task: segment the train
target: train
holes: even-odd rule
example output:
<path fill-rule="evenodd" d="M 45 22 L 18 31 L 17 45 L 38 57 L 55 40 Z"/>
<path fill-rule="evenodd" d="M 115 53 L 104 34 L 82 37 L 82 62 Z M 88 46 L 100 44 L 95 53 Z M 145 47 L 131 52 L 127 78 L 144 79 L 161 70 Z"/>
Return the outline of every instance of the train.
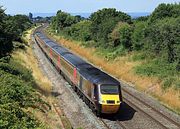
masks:
<path fill-rule="evenodd" d="M 102 114 L 116 114 L 120 109 L 120 107 L 123 101 L 122 100 L 121 86 L 120 82 L 111 76 L 94 66 L 81 58 L 66 48 L 47 37 L 42 31 L 35 31 L 33 35 L 35 41 L 50 61 L 56 68 L 61 75 L 69 82 L 73 89 L 79 96 L 89 107 L 98 117 Z"/>

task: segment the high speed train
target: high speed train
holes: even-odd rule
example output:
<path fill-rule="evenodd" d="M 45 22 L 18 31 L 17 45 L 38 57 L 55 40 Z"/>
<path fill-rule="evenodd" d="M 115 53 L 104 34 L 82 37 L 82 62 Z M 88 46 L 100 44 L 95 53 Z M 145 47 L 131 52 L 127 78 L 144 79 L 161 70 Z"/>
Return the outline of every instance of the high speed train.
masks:
<path fill-rule="evenodd" d="M 59 72 L 71 85 L 74 90 L 92 110 L 98 116 L 103 113 L 104 114 L 113 114 L 118 112 L 120 108 L 120 106 L 122 102 L 122 98 L 120 82 L 106 73 L 97 68 L 79 57 L 71 52 L 69 50 L 53 41 L 47 37 L 40 31 L 35 31 L 34 36 L 36 42 L 44 53 L 49 59 L 53 64 Z"/>

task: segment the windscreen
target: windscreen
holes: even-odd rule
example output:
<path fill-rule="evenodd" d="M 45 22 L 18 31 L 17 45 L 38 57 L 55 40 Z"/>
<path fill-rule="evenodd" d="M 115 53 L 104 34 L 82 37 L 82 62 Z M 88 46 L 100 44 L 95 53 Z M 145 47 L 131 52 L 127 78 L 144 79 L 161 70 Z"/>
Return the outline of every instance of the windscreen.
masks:
<path fill-rule="evenodd" d="M 101 93 L 104 94 L 119 94 L 119 90 L 118 86 L 110 85 L 101 85 L 100 88 Z"/>

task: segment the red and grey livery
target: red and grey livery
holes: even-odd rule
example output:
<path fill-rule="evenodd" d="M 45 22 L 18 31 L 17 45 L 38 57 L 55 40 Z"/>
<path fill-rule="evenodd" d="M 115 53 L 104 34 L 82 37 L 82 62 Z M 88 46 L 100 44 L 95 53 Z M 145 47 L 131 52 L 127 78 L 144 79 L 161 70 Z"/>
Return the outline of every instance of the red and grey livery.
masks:
<path fill-rule="evenodd" d="M 120 82 L 115 79 L 97 68 L 83 60 L 82 59 L 65 48 L 63 46 L 59 45 L 45 36 L 44 34 L 40 32 L 36 32 L 34 35 L 37 43 L 45 54 L 54 65 L 57 69 L 72 86 L 74 90 L 92 110 L 94 112 L 98 115 L 102 113 L 110 114 L 118 112 L 120 105 L 122 101 Z"/>

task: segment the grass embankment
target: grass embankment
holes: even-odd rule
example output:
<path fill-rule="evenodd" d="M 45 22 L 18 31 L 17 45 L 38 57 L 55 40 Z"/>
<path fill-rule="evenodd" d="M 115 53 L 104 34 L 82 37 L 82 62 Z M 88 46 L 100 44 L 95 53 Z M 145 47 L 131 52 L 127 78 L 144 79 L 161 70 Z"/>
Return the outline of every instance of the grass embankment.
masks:
<path fill-rule="evenodd" d="M 33 70 L 32 71 L 32 74 L 36 81 L 40 89 L 47 93 L 48 94 L 50 94 L 51 93 L 52 85 L 51 83 L 45 75 L 44 77 L 44 75 L 40 69 L 39 70 L 38 60 L 35 56 L 32 49 L 32 44 L 29 43 L 34 43 L 31 40 L 31 39 L 30 35 L 33 30 L 29 30 L 25 33 L 27 33 L 23 39 L 28 43 L 28 47 L 26 47 L 26 51 L 16 51 L 13 56 L 18 60 L 25 66 L 29 69 Z"/>
<path fill-rule="evenodd" d="M 153 77 L 149 76 L 149 77 L 145 76 L 141 76 L 139 75 L 135 72 L 135 68 L 143 64 L 147 61 L 144 61 L 133 59 L 137 54 L 138 53 L 130 53 L 125 56 L 121 56 L 117 57 L 113 60 L 109 60 L 100 54 L 98 53 L 102 53 L 102 51 L 95 48 L 89 47 L 85 47 L 81 44 L 85 44 L 83 43 L 78 41 L 70 40 L 66 38 L 61 35 L 57 35 L 52 32 L 54 31 L 48 30 L 48 33 L 61 44 L 68 48 L 74 52 L 81 56 L 90 62 L 101 68 L 114 76 L 119 79 L 129 83 L 137 89 L 141 91 L 151 95 L 158 99 L 162 104 L 179 114 L 180 112 L 180 91 L 173 88 L 170 88 L 165 90 L 162 88 L 163 82 L 162 80 L 157 77 Z M 178 74 L 177 77 L 178 79 Z"/>
<path fill-rule="evenodd" d="M 65 128 L 70 128 L 71 126 L 71 125 L 68 120 L 64 115 L 60 116 L 59 116 L 54 108 L 53 103 L 57 103 L 57 100 L 51 96 L 52 83 L 50 81 L 43 73 L 39 67 L 38 63 L 38 59 L 35 56 L 33 52 L 32 45 L 33 43 L 30 36 L 34 29 L 33 29 L 26 31 L 23 37 L 23 39 L 27 44 L 25 48 L 25 50 L 19 50 L 14 52 L 13 54 L 13 58 L 18 62 L 27 68 L 32 71 L 32 74 L 35 80 L 37 90 L 41 92 L 40 97 L 46 101 L 51 105 L 51 110 L 49 110 L 46 112 L 42 112 L 38 110 L 31 109 L 30 112 L 41 122 L 42 122 L 45 128 L 56 129 L 62 128 L 62 125 L 60 121 L 62 121 L 65 126 Z M 62 118 L 59 118 L 60 117 Z"/>

